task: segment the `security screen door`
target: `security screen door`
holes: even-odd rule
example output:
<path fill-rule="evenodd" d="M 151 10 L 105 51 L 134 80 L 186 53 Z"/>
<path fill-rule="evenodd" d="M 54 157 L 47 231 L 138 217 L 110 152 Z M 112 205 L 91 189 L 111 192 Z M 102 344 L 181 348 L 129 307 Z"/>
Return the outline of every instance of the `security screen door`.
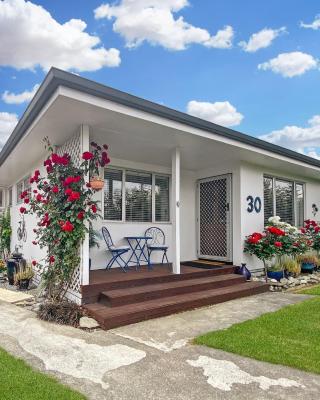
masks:
<path fill-rule="evenodd" d="M 202 258 L 225 261 L 232 261 L 231 236 L 232 229 L 231 212 L 231 174 L 227 174 L 198 181 L 198 256 Z"/>

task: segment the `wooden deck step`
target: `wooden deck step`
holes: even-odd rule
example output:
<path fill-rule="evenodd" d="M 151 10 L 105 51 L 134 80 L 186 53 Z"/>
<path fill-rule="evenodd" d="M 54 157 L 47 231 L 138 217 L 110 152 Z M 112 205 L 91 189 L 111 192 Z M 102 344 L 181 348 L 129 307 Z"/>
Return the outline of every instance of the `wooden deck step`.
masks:
<path fill-rule="evenodd" d="M 88 285 L 81 286 L 83 304 L 93 303 L 98 301 L 101 292 L 112 290 L 136 287 L 139 286 L 155 284 L 188 280 L 211 276 L 216 276 L 234 273 L 236 267 L 231 265 L 219 267 L 211 270 L 186 267 L 181 265 L 182 274 L 172 274 L 169 269 L 161 268 L 157 268 L 150 271 L 146 270 L 130 271 L 126 273 L 121 272 L 100 270 L 101 271 L 94 271 L 98 276 Z"/>
<path fill-rule="evenodd" d="M 245 278 L 241 275 L 231 274 L 225 274 L 227 275 L 207 276 L 202 278 L 198 278 L 164 283 L 152 284 L 122 289 L 103 291 L 100 295 L 99 302 L 112 307 L 142 302 L 154 299 L 188 293 L 199 292 L 204 290 L 208 290 L 216 288 L 220 288 L 245 282 Z"/>
<path fill-rule="evenodd" d="M 157 299 L 116 307 L 109 307 L 100 303 L 87 304 L 85 307 L 90 315 L 96 319 L 104 329 L 109 329 L 138 322 L 149 319 L 168 315 L 177 312 L 185 311 L 199 307 L 222 302 L 238 298 L 252 295 L 264 292 L 270 289 L 268 285 L 257 282 L 245 282 L 240 284 L 203 291 L 183 294 Z"/>

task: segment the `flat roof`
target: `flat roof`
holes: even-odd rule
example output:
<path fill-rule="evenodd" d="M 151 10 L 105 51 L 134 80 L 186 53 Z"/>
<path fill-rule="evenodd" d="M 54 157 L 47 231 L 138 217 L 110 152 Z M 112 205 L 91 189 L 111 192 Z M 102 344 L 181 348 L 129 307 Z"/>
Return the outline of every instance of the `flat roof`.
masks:
<path fill-rule="evenodd" d="M 62 86 L 80 91 L 81 92 L 118 103 L 123 105 L 178 122 L 230 139 L 264 150 L 302 162 L 320 168 L 320 160 L 316 159 L 268 142 L 240 132 L 210 122 L 167 107 L 112 88 L 96 82 L 62 70 L 52 67 L 46 76 L 44 80 L 13 131 L 0 153 L 0 166 L 3 164 L 47 102 L 58 87 Z"/>

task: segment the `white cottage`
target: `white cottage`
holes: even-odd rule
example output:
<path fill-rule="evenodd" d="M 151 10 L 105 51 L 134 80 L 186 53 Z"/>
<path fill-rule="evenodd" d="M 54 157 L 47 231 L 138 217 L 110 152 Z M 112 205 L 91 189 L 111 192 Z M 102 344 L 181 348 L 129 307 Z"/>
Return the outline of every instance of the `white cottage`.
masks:
<path fill-rule="evenodd" d="M 36 169 L 45 170 L 42 164 L 45 154 L 42 140 L 45 135 L 62 153 L 68 151 L 76 162 L 80 160 L 82 152 L 89 149 L 90 142 L 107 143 L 110 148 L 111 164 L 101 174 L 105 181 L 105 189 L 95 195 L 101 201 L 103 218 L 95 223 L 94 229 L 101 231 L 102 226 L 107 227 L 116 246 L 127 244 L 125 237 L 142 235 L 151 226 L 160 227 L 165 235 L 169 259 L 173 274 L 181 274 L 181 262 L 203 259 L 236 265 L 246 262 L 252 271 L 261 268 L 257 260 L 242 254 L 245 235 L 262 229 L 266 220 L 273 215 L 278 215 L 285 221 L 301 226 L 304 219 L 314 217 L 315 207 L 320 206 L 320 161 L 264 141 L 128 94 L 52 67 L 0 154 L 0 179 L 2 207 L 10 206 L 13 232 L 12 249 L 18 244 L 27 259 L 40 259 L 39 249 L 31 245 L 34 235 L 32 230 L 36 223 L 32 216 L 25 216 L 26 240 L 18 240 L 17 231 L 21 219 L 19 194 L 27 187 L 31 172 Z M 109 257 L 105 244 L 101 238 L 100 248 L 89 249 L 89 240 L 82 245 L 82 263 L 75 275 L 72 296 L 83 302 L 81 287 L 88 287 L 104 274 Z M 132 190 L 143 190 L 142 203 L 128 201 Z M 163 255 L 156 251 L 151 262 L 158 263 Z M 118 273 L 117 280 L 123 280 L 124 274 Z M 89 269 L 89 257 L 91 261 L 91 273 Z"/>

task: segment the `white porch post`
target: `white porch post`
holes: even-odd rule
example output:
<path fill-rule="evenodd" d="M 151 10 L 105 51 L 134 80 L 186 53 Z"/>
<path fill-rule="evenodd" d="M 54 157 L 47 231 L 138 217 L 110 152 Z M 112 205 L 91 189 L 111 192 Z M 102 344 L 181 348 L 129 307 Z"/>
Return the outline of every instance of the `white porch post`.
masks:
<path fill-rule="evenodd" d="M 180 274 L 180 148 L 175 148 L 172 154 L 172 197 L 172 212 L 173 248 L 173 273 Z"/>
<path fill-rule="evenodd" d="M 89 285 L 89 256 L 90 258 L 89 251 L 89 234 L 87 233 L 81 247 L 81 285 Z M 81 125 L 80 130 L 81 153 L 80 156 L 81 157 L 83 152 L 90 150 L 90 131 L 88 125 Z M 90 180 L 88 174 L 85 178 L 86 182 Z M 89 228 L 88 222 L 86 222 L 86 227 Z"/>

